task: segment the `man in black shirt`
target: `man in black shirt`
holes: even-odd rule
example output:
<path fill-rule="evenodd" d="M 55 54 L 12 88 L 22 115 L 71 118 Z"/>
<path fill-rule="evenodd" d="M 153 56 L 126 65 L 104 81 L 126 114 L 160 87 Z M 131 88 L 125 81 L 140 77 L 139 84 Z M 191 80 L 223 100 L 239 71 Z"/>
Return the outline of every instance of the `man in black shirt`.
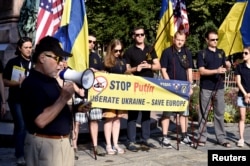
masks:
<path fill-rule="evenodd" d="M 27 166 L 43 165 L 52 166 L 65 166 L 74 165 L 74 155 L 72 147 L 69 140 L 69 134 L 71 130 L 72 122 L 72 115 L 69 107 L 67 104 L 68 100 L 71 99 L 74 92 L 73 82 L 65 82 L 62 88 L 60 87 L 55 77 L 60 69 L 59 62 L 72 55 L 63 51 L 57 39 L 48 36 L 40 40 L 35 49 L 32 59 L 35 65 L 34 69 L 31 69 L 30 74 L 23 82 L 21 88 L 21 105 L 25 123 L 28 132 L 25 141 L 25 158 Z M 78 111 L 84 112 L 86 108 L 79 107 Z"/>
<path fill-rule="evenodd" d="M 136 27 L 133 32 L 133 36 L 132 36 L 135 42 L 136 43 L 125 52 L 124 57 L 126 59 L 127 67 L 127 73 L 133 73 L 133 75 L 145 77 L 153 77 L 154 75 L 153 71 L 160 70 L 160 64 L 156 54 L 154 50 L 152 52 L 152 47 L 145 44 L 144 39 L 145 41 L 145 33 L 143 28 L 141 27 Z M 136 140 L 136 123 L 139 112 L 141 112 L 142 116 L 141 122 L 142 134 L 141 133 L 142 139 L 142 143 L 147 146 L 151 148 L 155 148 L 157 147 L 153 144 L 148 142 L 148 140 L 150 136 L 150 111 L 128 111 L 128 120 L 127 129 L 128 139 L 129 143 L 128 144 L 127 149 L 134 152 L 137 152 L 138 150 L 135 144 Z"/>

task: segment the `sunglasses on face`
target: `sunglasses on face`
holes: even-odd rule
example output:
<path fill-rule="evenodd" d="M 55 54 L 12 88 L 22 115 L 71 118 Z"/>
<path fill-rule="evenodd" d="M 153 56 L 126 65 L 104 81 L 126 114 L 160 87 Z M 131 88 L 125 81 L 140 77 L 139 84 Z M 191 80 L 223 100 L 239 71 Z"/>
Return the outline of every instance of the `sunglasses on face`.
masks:
<path fill-rule="evenodd" d="M 97 44 L 96 43 L 96 41 L 90 40 L 89 39 L 89 43 Z"/>
<path fill-rule="evenodd" d="M 218 37 L 217 39 L 209 39 L 209 41 L 218 41 Z"/>
<path fill-rule="evenodd" d="M 120 52 L 121 54 L 122 50 L 120 49 L 119 51 L 118 49 L 113 51 L 116 53 Z"/>
<path fill-rule="evenodd" d="M 136 37 L 142 36 L 142 37 L 146 34 L 142 33 L 138 33 L 140 34 L 135 34 Z"/>
<path fill-rule="evenodd" d="M 62 58 L 58 56 L 53 56 L 48 54 L 44 54 L 45 56 L 53 59 L 58 63 L 63 60 L 62 59 Z"/>
<path fill-rule="evenodd" d="M 248 55 L 250 53 L 246 52 L 243 52 L 243 55 Z"/>

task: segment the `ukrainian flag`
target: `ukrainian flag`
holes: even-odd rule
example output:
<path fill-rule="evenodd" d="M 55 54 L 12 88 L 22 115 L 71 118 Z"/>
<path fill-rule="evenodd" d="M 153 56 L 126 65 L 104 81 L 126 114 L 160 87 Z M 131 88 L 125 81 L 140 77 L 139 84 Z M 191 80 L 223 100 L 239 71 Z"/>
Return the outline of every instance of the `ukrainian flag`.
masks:
<path fill-rule="evenodd" d="M 160 58 L 163 50 L 168 47 L 172 45 L 173 41 L 173 37 L 175 32 L 174 27 L 174 23 L 173 6 L 171 0 L 162 0 L 162 4 L 161 8 L 160 17 L 159 27 L 158 27 L 156 39 L 155 48 L 158 58 Z"/>
<path fill-rule="evenodd" d="M 243 51 L 243 47 L 248 46 L 250 46 L 250 6 L 247 0 L 238 0 L 233 6 L 229 12 L 225 19 L 219 28 L 218 32 L 219 36 L 218 47 L 224 50 L 227 56 L 230 55 L 241 52 Z"/>
<path fill-rule="evenodd" d="M 85 4 L 83 0 L 66 0 L 64 7 L 61 23 L 60 27 L 56 34 L 54 36 L 60 40 L 65 51 L 71 52 L 73 55 L 73 57 L 70 57 L 67 61 L 69 66 L 75 70 L 79 71 L 83 71 L 88 68 L 89 64 L 88 65 L 89 61 L 88 30 L 87 18 L 86 13 Z"/>

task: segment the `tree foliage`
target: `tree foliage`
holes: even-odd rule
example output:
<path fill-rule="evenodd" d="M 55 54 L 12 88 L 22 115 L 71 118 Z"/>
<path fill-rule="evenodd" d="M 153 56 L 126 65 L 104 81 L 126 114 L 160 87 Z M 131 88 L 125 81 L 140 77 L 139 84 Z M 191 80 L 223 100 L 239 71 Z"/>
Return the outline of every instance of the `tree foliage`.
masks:
<path fill-rule="evenodd" d="M 100 43 L 106 44 L 110 41 L 115 38 L 121 39 L 125 47 L 131 44 L 131 33 L 132 29 L 136 26 L 143 26 L 146 30 L 147 34 L 147 38 L 149 42 L 153 42 L 155 38 L 156 25 L 159 19 L 158 18 L 161 3 L 160 0 L 157 3 L 152 0 L 119 0 L 101 1 L 96 0 L 92 1 L 90 0 L 86 2 L 87 9 L 87 13 L 89 29 L 90 33 L 96 34 L 97 38 Z"/>
<path fill-rule="evenodd" d="M 186 0 L 188 15 L 190 27 L 190 34 L 188 38 L 188 43 L 187 41 L 188 46 L 193 53 L 195 53 L 199 50 L 205 47 L 204 38 L 204 33 L 209 29 L 218 29 L 221 23 L 222 23 L 232 6 L 235 2 L 235 0 Z"/>
<path fill-rule="evenodd" d="M 138 26 L 142 26 L 145 28 L 147 37 L 147 42 L 153 44 L 156 37 L 157 27 L 159 20 L 159 14 L 161 6 L 161 0 L 91 0 L 87 0 L 86 3 L 88 23 L 90 33 L 96 34 L 99 44 L 107 45 L 112 39 L 116 38 L 121 39 L 123 43 L 125 48 L 129 47 L 132 42 L 131 37 L 131 33 L 134 27 Z M 195 54 L 200 49 L 204 48 L 204 32 L 211 28 L 217 29 L 223 21 L 232 6 L 235 2 L 235 0 L 186 0 L 189 21 L 190 27 L 190 33 L 188 37 L 187 44 L 191 51 Z"/>

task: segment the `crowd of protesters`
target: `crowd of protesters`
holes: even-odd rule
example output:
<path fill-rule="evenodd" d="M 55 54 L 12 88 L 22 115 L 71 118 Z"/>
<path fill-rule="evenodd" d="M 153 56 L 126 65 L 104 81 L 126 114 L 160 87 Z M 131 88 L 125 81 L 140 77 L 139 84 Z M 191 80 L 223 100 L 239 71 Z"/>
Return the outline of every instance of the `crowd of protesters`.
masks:
<path fill-rule="evenodd" d="M 63 166 L 74 165 L 74 160 L 79 159 L 77 144 L 80 124 L 88 122 L 94 154 L 102 156 L 106 155 L 123 154 L 127 151 L 118 144 L 121 124 L 119 120 L 127 115 L 127 140 L 126 147 L 128 151 L 137 152 L 140 144 L 150 148 L 160 148 L 150 140 L 150 111 L 137 110 L 129 111 L 124 110 L 94 108 L 90 104 L 77 107 L 72 106 L 76 98 L 80 98 L 82 103 L 86 100 L 89 90 L 84 90 L 73 83 L 65 82 L 58 77 L 58 72 L 68 66 L 65 59 L 74 55 L 64 51 L 61 47 L 58 40 L 52 37 L 44 37 L 36 46 L 32 55 L 32 39 L 23 36 L 17 43 L 16 57 L 8 61 L 5 67 L 0 66 L 1 114 L 2 118 L 6 112 L 4 86 L 9 87 L 8 104 L 14 121 L 15 153 L 19 165 L 53 165 Z M 152 46 L 145 43 L 146 35 L 143 27 L 136 27 L 132 32 L 134 44 L 125 51 L 122 42 L 118 39 L 112 39 L 107 48 L 107 53 L 103 58 L 94 52 L 96 38 L 94 34 L 89 34 L 89 67 L 94 72 L 104 72 L 120 74 L 131 74 L 142 77 L 154 77 L 154 72 L 160 71 L 162 79 L 188 81 L 192 85 L 192 69 L 193 63 L 192 54 L 185 45 L 186 35 L 182 32 L 176 32 L 173 39 L 173 45 L 163 50 L 161 58 L 157 57 L 156 52 Z M 188 107 L 184 112 L 174 113 L 169 110 L 164 110 L 161 118 L 162 134 L 159 144 L 168 148 L 172 148 L 168 135 L 170 116 L 175 116 L 180 123 L 181 131 L 180 143 L 190 146 L 205 146 L 207 139 L 206 124 L 211 102 L 213 107 L 216 142 L 223 147 L 232 147 L 227 140 L 224 125 L 225 104 L 224 99 L 224 74 L 231 69 L 231 64 L 227 59 L 224 51 L 217 48 L 218 34 L 214 29 L 205 33 L 205 40 L 207 47 L 197 53 L 197 67 L 200 74 L 200 101 L 198 134 L 195 142 L 189 138 L 188 127 L 188 120 L 189 112 Z M 237 146 L 244 147 L 244 132 L 246 108 L 250 103 L 250 83 L 249 79 L 250 71 L 250 50 L 247 46 L 243 51 L 243 63 L 236 67 L 236 80 L 239 90 L 237 103 L 239 107 L 240 116 L 239 127 L 239 139 Z M 99 121 L 104 120 L 105 151 L 98 143 Z M 141 113 L 141 136 L 139 141 L 137 138 L 137 118 Z M 192 86 L 188 94 L 192 96 Z M 73 141 L 71 145 L 69 139 Z"/>

